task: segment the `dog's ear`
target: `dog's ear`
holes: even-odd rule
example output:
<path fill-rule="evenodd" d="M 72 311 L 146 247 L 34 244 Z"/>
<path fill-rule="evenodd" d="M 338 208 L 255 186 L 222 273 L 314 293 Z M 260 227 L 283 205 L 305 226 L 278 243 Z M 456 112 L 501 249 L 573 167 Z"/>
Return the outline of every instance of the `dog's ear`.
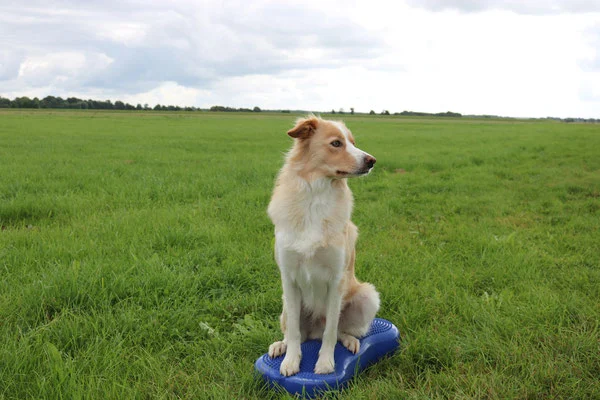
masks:
<path fill-rule="evenodd" d="M 313 116 L 313 117 L 299 119 L 296 123 L 296 126 L 287 132 L 288 135 L 293 138 L 306 139 L 312 136 L 317 128 L 318 124 L 318 118 Z"/>

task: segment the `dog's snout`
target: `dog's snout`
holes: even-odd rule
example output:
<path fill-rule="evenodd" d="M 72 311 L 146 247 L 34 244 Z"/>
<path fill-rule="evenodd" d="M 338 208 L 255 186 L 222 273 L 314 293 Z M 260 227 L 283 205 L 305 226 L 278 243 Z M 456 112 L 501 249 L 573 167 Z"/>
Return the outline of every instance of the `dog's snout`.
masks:
<path fill-rule="evenodd" d="M 365 164 L 369 167 L 367 168 L 372 168 L 376 162 L 376 159 L 373 157 L 369 155 L 367 155 L 364 160 Z"/>

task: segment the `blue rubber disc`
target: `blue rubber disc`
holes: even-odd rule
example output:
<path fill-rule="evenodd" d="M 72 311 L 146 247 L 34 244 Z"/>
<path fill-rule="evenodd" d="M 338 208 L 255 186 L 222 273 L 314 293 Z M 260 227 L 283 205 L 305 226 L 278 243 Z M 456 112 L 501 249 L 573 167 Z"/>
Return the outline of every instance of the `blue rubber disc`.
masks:
<path fill-rule="evenodd" d="M 255 361 L 255 369 L 271 387 L 282 388 L 293 395 L 297 394 L 309 397 L 313 397 L 321 392 L 332 390 L 341 390 L 357 373 L 385 356 L 390 355 L 398 349 L 400 337 L 398 329 L 390 322 L 384 319 L 375 318 L 372 323 L 370 329 L 366 335 L 360 339 L 360 349 L 357 354 L 353 354 L 338 342 L 334 350 L 335 370 L 332 374 L 317 374 L 313 372 L 321 345 L 321 340 L 308 340 L 301 345 L 302 355 L 299 374 L 288 377 L 282 376 L 279 371 L 284 355 L 272 359 L 266 353 Z"/>

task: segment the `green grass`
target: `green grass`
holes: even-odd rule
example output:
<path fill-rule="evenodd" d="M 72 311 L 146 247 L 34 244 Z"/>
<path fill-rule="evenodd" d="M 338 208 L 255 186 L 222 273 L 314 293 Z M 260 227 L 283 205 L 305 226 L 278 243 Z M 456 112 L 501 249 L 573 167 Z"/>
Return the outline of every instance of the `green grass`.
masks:
<path fill-rule="evenodd" d="M 284 134 L 293 122 L 294 115 L 179 113 L 41 112 L 1 111 L 0 122 L 0 398 L 124 399 L 129 398 L 287 398 L 269 391 L 253 376 L 253 363 L 279 335 L 278 320 L 281 305 L 279 275 L 272 257 L 272 227 L 266 212 L 274 178 L 291 140 Z M 344 393 L 348 399 L 426 398 L 600 398 L 600 126 L 546 122 L 344 116 L 360 147 L 377 157 L 377 166 L 371 176 L 351 181 L 356 203 L 353 219 L 360 229 L 357 258 L 357 276 L 376 285 L 382 297 L 380 316 L 395 322 L 402 334 L 402 351 L 361 374 Z"/>

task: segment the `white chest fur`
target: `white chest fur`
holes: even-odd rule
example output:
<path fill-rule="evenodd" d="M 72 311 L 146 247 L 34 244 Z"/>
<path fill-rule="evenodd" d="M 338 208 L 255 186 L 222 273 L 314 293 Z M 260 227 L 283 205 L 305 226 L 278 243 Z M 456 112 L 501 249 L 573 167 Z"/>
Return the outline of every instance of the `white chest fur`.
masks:
<path fill-rule="evenodd" d="M 311 258 L 319 248 L 335 244 L 340 245 L 340 236 L 343 235 L 350 217 L 352 206 L 352 196 L 345 182 L 333 182 L 329 179 L 323 179 L 310 183 L 300 180 L 276 188 L 273 198 L 269 206 L 268 212 L 275 226 L 276 239 L 279 245 L 299 253 L 306 259 Z"/>

